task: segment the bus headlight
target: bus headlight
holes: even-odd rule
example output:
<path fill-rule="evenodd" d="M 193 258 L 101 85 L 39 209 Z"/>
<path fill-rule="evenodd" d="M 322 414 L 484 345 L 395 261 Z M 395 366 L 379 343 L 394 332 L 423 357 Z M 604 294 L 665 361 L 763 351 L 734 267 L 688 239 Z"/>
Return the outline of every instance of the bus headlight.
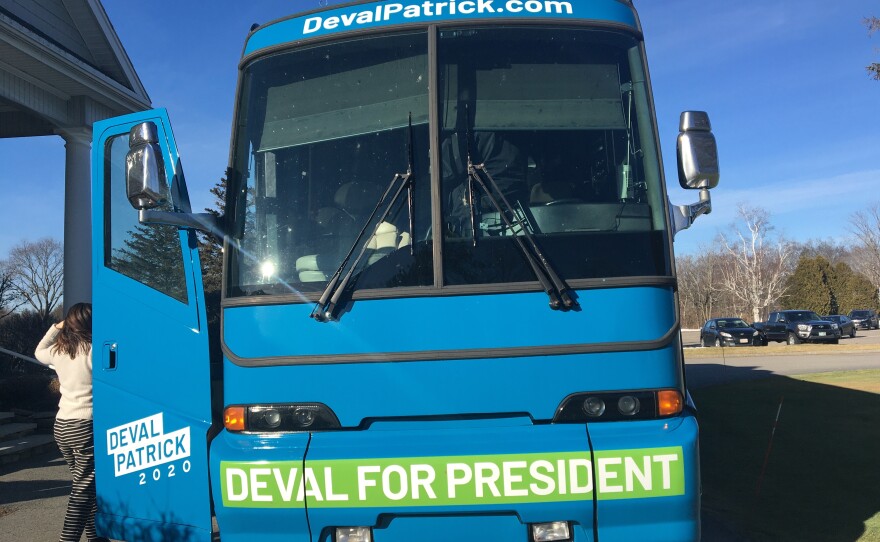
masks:
<path fill-rule="evenodd" d="M 341 426 L 334 412 L 328 407 L 321 403 L 293 403 L 291 404 L 251 405 L 236 405 L 227 407 L 224 412 L 224 425 L 228 431 L 243 432 L 284 432 L 315 431 L 337 429 Z"/>
<path fill-rule="evenodd" d="M 583 401 L 583 409 L 587 416 L 594 418 L 602 416 L 604 414 L 606 407 L 604 401 L 597 397 L 589 397 Z"/>
<path fill-rule="evenodd" d="M 679 415 L 684 410 L 684 400 L 682 394 L 677 390 L 666 389 L 664 390 L 626 391 L 593 393 L 589 392 L 574 393 L 563 400 L 557 409 L 551 423 L 583 423 L 594 422 L 655 419 Z M 609 410 L 605 405 L 614 405 Z"/>
<path fill-rule="evenodd" d="M 632 416 L 638 413 L 640 408 L 640 402 L 638 398 L 630 395 L 625 395 L 618 400 L 617 407 L 618 411 L 625 416 Z"/>

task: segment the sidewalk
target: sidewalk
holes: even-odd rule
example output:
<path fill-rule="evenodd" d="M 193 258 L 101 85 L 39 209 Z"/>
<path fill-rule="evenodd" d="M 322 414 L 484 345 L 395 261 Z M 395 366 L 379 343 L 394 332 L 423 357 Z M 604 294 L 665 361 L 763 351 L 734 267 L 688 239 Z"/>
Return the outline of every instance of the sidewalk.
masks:
<path fill-rule="evenodd" d="M 44 542 L 57 540 L 61 532 L 71 483 L 68 468 L 59 452 L 57 450 L 0 467 L 0 542 Z"/>

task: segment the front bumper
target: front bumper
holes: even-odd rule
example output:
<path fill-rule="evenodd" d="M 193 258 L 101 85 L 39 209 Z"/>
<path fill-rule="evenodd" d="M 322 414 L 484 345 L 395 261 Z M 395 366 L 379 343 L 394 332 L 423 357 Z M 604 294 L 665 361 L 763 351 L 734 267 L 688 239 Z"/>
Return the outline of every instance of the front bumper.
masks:
<path fill-rule="evenodd" d="M 841 333 L 839 328 L 837 329 L 823 329 L 819 330 L 815 329 L 811 329 L 806 331 L 798 331 L 798 335 L 803 341 L 823 342 L 841 339 Z"/>
<path fill-rule="evenodd" d="M 335 526 L 371 526 L 375 542 L 474 540 L 529 540 L 529 523 L 569 520 L 576 542 L 594 541 L 597 533 L 602 542 L 638 540 L 675 541 L 699 540 L 699 481 L 697 425 L 692 415 L 660 420 L 591 424 L 588 437 L 584 424 L 534 425 L 526 419 L 374 424 L 369 430 L 266 436 L 221 433 L 211 445 L 211 476 L 216 515 L 223 542 L 252 540 L 332 542 Z"/>
<path fill-rule="evenodd" d="M 725 337 L 721 337 L 721 342 L 722 346 L 728 347 L 751 346 L 760 346 L 761 344 L 760 335 L 755 336 L 741 337 L 733 337 L 729 338 Z"/>

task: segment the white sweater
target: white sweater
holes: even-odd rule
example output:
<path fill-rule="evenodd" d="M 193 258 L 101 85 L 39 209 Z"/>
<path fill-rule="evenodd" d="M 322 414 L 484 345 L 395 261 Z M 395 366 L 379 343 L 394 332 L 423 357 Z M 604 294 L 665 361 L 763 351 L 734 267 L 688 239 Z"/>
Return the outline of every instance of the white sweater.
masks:
<path fill-rule="evenodd" d="M 59 404 L 58 419 L 92 419 L 93 415 L 92 382 L 92 351 L 90 345 L 87 354 L 80 353 L 72 358 L 62 351 L 54 352 L 52 348 L 60 331 L 53 325 L 49 329 L 37 347 L 35 354 L 36 359 L 46 366 L 52 366 L 59 378 L 61 397 Z"/>

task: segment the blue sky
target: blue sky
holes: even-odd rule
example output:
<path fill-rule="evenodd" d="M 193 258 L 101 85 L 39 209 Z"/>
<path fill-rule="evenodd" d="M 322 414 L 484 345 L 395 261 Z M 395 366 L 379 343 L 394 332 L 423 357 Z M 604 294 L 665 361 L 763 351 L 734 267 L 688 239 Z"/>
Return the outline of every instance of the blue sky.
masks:
<path fill-rule="evenodd" d="M 719 146 L 722 182 L 713 192 L 714 211 L 676 238 L 677 254 L 694 253 L 707 246 L 734 220 L 738 203 L 766 207 L 777 230 L 794 240 L 827 239 L 847 243 L 850 214 L 880 200 L 880 83 L 869 79 L 864 67 L 880 60 L 880 35 L 869 38 L 861 19 L 880 14 L 880 4 L 867 0 L 741 0 L 734 2 L 695 0 L 636 0 L 646 38 L 669 193 L 674 204 L 695 202 L 698 194 L 679 189 L 675 165 L 675 141 L 680 111 L 690 109 L 709 111 Z M 251 23 L 266 22 L 318 4 L 318 0 L 216 0 L 210 3 L 155 0 L 145 5 L 124 0 L 104 0 L 105 8 L 155 106 L 169 109 L 195 210 L 214 204 L 208 191 L 226 169 L 238 60 Z M 62 239 L 63 209 L 64 143 L 59 137 L 0 140 L 0 189 L 4 199 L 0 215 L 0 259 L 4 259 L 14 244 L 47 236 Z"/>

